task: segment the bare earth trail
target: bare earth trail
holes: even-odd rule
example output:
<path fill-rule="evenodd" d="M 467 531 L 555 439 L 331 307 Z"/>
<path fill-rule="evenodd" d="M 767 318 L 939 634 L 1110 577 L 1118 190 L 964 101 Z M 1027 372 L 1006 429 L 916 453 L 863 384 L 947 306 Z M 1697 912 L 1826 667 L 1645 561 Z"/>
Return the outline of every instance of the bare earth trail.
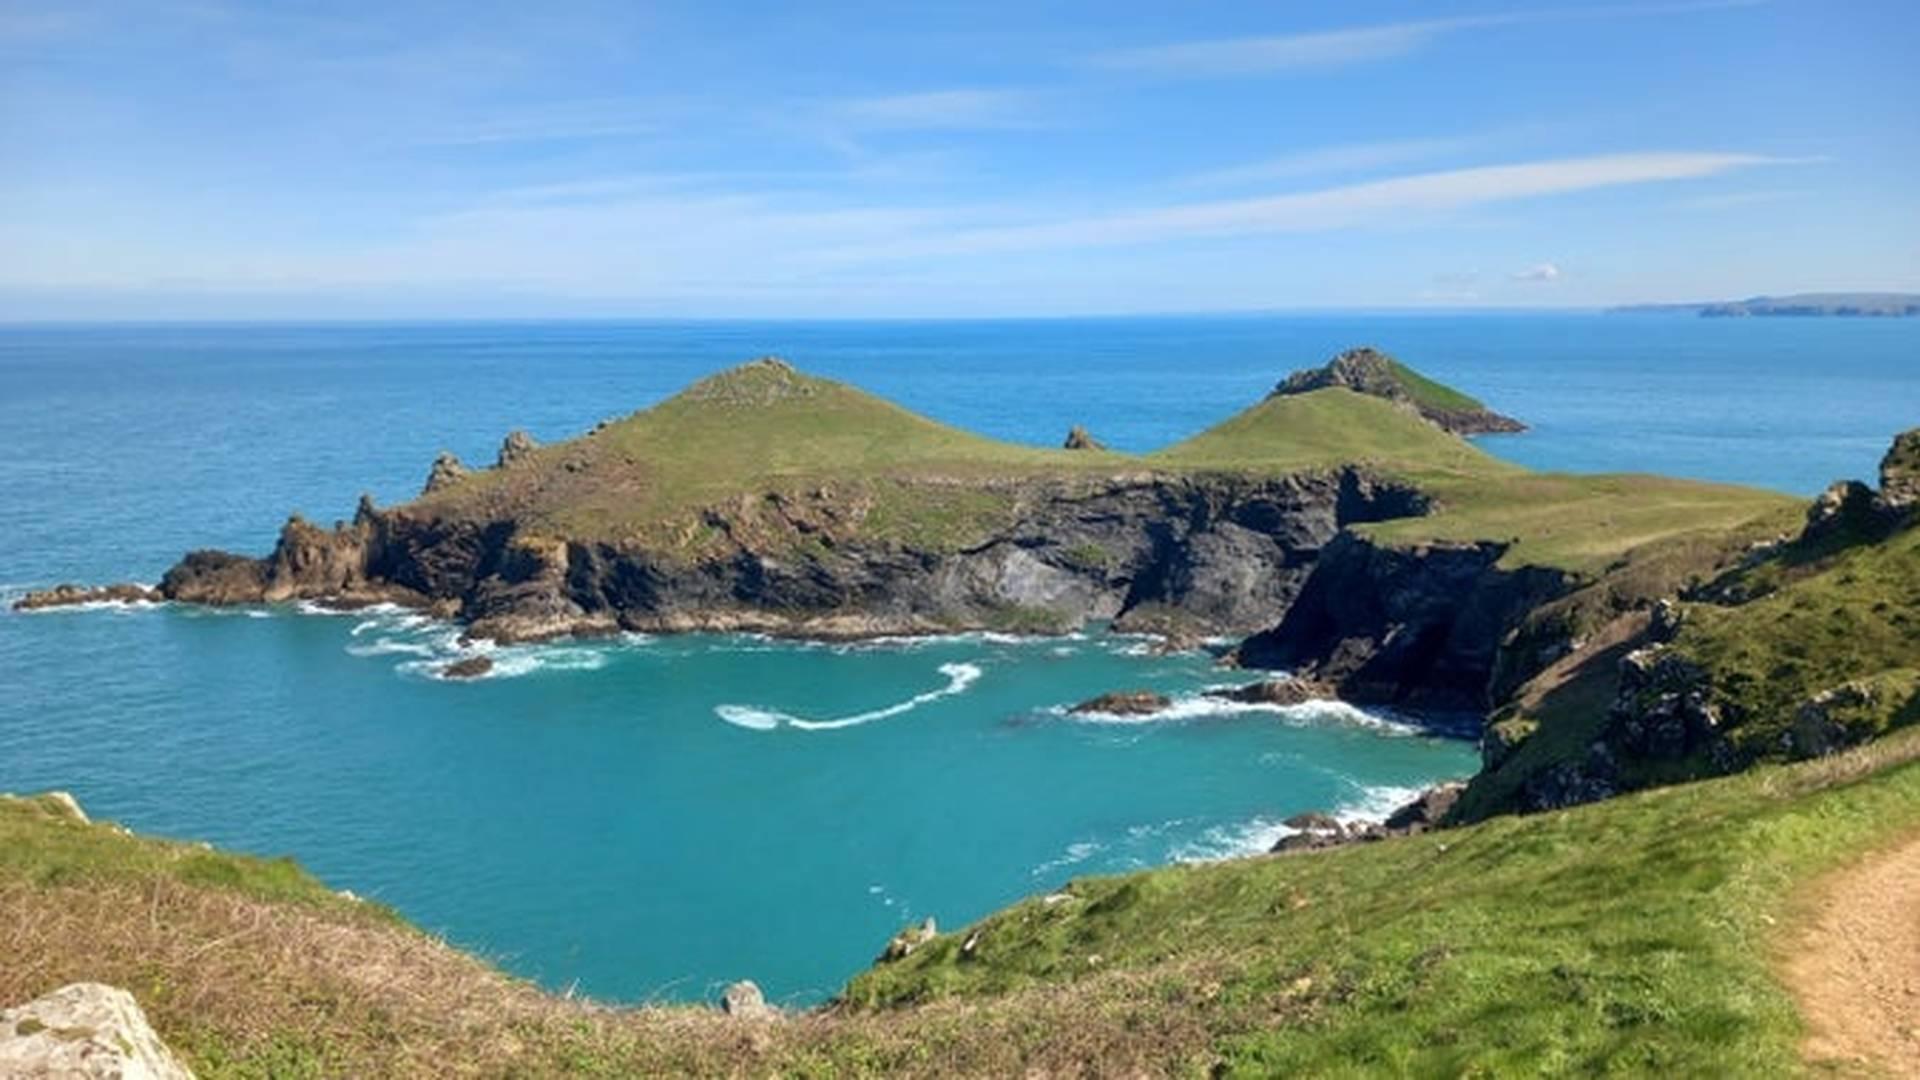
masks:
<path fill-rule="evenodd" d="M 1810 1030 L 1802 1052 L 1813 1065 L 1905 1078 L 1920 1078 L 1920 834 L 1839 873 L 1825 881 L 1809 922 L 1798 938 L 1783 972 Z"/>

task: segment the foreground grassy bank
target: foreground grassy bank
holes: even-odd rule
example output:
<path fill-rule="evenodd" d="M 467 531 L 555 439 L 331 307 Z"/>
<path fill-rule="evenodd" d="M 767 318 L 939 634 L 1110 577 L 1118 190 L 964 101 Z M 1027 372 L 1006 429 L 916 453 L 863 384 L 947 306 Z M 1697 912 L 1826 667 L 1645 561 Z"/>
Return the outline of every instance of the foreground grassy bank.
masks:
<path fill-rule="evenodd" d="M 1255 859 L 1078 881 L 1056 897 L 1032 899 L 855 979 L 838 1007 L 775 1021 L 745 1021 L 694 1007 L 613 1009 L 544 994 L 410 928 L 384 909 L 332 893 L 293 866 L 126 835 L 33 800 L 0 802 L 0 1002 L 22 1000 L 84 978 L 132 989 L 163 1036 L 205 1076 L 689 1074 L 1019 1074 L 1030 1070 L 1350 1074 L 1671 1072 L 1777 1076 L 1797 1071 L 1800 1022 L 1773 972 L 1805 885 L 1824 872 L 1920 830 L 1920 733 L 1907 731 L 1841 756 L 1580 807 L 1315 855 Z"/>

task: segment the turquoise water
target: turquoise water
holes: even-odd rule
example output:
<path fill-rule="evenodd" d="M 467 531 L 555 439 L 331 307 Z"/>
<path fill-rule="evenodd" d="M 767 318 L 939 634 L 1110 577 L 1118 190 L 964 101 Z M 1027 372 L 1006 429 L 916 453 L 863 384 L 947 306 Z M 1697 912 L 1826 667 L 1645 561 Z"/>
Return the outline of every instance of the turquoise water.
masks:
<path fill-rule="evenodd" d="M 1473 769 L 1470 744 L 1351 709 L 1209 710 L 1192 694 L 1224 677 L 1198 656 L 1152 657 L 1139 641 L 1100 635 L 1026 642 L 974 637 L 831 648 L 703 636 L 502 649 L 498 677 L 467 685 L 433 681 L 422 671 L 451 647 L 451 630 L 395 611 L 324 617 L 289 609 L 219 613 L 158 607 L 0 616 L 0 789 L 70 788 L 93 811 L 140 828 L 262 853 L 293 853 L 332 885 L 371 896 L 543 983 L 621 1000 L 708 997 L 718 982 L 752 976 L 777 997 L 802 1002 L 829 994 L 902 924 L 930 914 L 949 926 L 1079 874 L 1250 851 L 1272 840 L 1279 818 L 1315 806 L 1375 812 L 1412 787 Z M 1891 431 L 1920 422 L 1920 323 L 1568 317 L 1343 317 L 1018 323 L 1 328 L 0 595 L 60 580 L 151 580 L 187 547 L 265 550 L 288 509 L 344 517 L 363 488 L 386 503 L 410 496 L 441 446 L 485 462 L 509 426 L 557 439 L 654 400 L 703 373 L 765 351 L 861 384 L 938 418 L 1020 441 L 1051 443 L 1073 422 L 1131 450 L 1169 443 L 1255 399 L 1281 374 L 1367 340 L 1537 426 L 1488 447 L 1543 468 L 1651 469 L 1810 493 L 1835 476 L 1869 474 Z M 1130 724 L 1070 720 L 1060 706 L 1108 688 L 1158 686 L 1183 702 L 1168 715 Z"/>

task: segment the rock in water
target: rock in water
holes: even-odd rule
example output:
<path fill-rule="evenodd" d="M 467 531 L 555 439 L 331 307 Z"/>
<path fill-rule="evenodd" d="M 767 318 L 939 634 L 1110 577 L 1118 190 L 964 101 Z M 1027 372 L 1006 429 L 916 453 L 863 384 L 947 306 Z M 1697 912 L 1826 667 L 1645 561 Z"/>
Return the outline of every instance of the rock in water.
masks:
<path fill-rule="evenodd" d="M 165 599 L 158 591 L 139 584 L 120 584 L 98 587 L 88 587 L 72 584 L 60 584 L 49 589 L 32 591 L 14 603 L 14 610 L 25 611 L 93 603 L 156 603 Z"/>
<path fill-rule="evenodd" d="M 931 917 L 927 917 L 919 927 L 907 927 L 892 938 L 879 958 L 879 962 L 891 962 L 905 958 L 921 946 L 933 940 L 938 934 L 936 921 Z"/>
<path fill-rule="evenodd" d="M 68 985 L 36 1000 L 0 1012 L 0 1076 L 22 1080 L 192 1080 L 192 1074 L 159 1038 L 128 991 L 92 982 Z"/>
<path fill-rule="evenodd" d="M 778 1010 L 765 1002 L 762 992 L 755 982 L 743 980 L 729 985 L 724 991 L 720 1001 L 720 1007 L 727 1015 L 744 1019 L 770 1019 L 778 1016 Z"/>
<path fill-rule="evenodd" d="M 1075 425 L 1070 428 L 1062 447 L 1068 450 L 1104 450 L 1105 446 L 1091 435 L 1083 426 Z"/>
<path fill-rule="evenodd" d="M 1168 708 L 1172 701 L 1165 695 L 1153 691 L 1137 690 L 1105 693 L 1072 706 L 1068 711 L 1077 714 L 1102 714 L 1128 716 L 1150 714 Z"/>
<path fill-rule="evenodd" d="M 489 657 L 482 655 L 465 658 L 451 663 L 443 667 L 440 672 L 443 677 L 449 679 L 473 679 L 488 675 L 492 670 L 495 664 Z"/>
<path fill-rule="evenodd" d="M 1209 690 L 1204 693 L 1206 697 L 1246 704 L 1261 704 L 1281 706 L 1291 706 L 1318 700 L 1334 700 L 1337 696 L 1332 687 L 1314 680 L 1290 677 L 1265 681 L 1234 688 Z"/>
<path fill-rule="evenodd" d="M 443 450 L 435 459 L 422 493 L 428 495 L 454 484 L 467 476 L 469 471 L 455 454 Z"/>
<path fill-rule="evenodd" d="M 515 429 L 506 436 L 498 452 L 497 468 L 508 468 L 529 458 L 538 448 L 538 443 L 524 430 Z"/>

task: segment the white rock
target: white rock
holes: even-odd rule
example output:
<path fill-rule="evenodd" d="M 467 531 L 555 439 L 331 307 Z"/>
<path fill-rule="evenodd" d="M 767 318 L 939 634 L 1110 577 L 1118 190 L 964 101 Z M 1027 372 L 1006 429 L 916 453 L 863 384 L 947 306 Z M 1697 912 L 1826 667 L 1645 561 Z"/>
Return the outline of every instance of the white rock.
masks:
<path fill-rule="evenodd" d="M 193 1075 L 171 1052 L 152 1029 L 141 1009 L 127 991 L 96 983 L 80 983 L 67 986 L 25 1004 L 0 1012 L 0 1077 L 21 1080 L 190 1080 Z"/>
<path fill-rule="evenodd" d="M 730 984 L 725 990 L 721 999 L 721 1008 L 728 1015 L 745 1019 L 765 1019 L 778 1017 L 778 1010 L 767 1004 L 758 985 L 748 979 Z"/>

